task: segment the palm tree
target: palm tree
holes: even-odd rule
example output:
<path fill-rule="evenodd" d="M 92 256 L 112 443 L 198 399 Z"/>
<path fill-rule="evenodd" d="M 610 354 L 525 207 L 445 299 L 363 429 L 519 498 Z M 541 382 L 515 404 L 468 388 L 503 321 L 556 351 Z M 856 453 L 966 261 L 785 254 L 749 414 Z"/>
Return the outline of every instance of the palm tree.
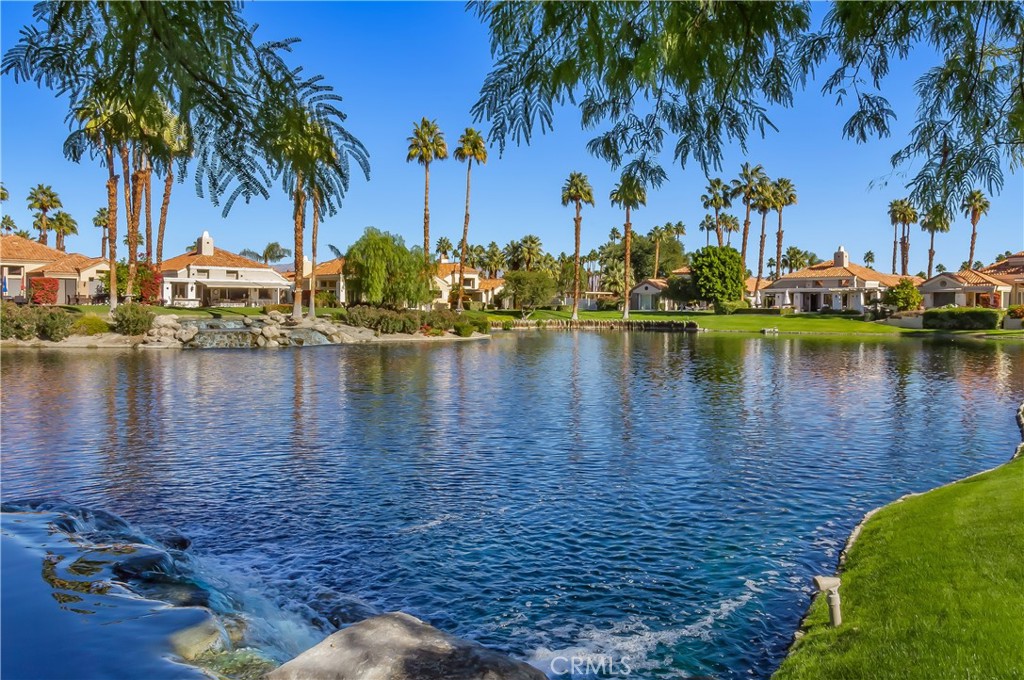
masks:
<path fill-rule="evenodd" d="M 622 175 L 619 182 L 612 190 L 609 195 L 612 205 L 624 208 L 625 212 L 624 235 L 624 296 L 623 320 L 629 320 L 629 292 L 631 288 L 630 268 L 631 248 L 631 210 L 646 205 L 646 188 L 636 175 L 627 173 Z"/>
<path fill-rule="evenodd" d="M 939 263 L 935 265 L 935 271 L 939 274 L 941 274 L 947 271 L 947 267 L 943 264 Z"/>
<path fill-rule="evenodd" d="M 790 246 L 786 250 L 782 261 L 787 268 L 789 273 L 802 269 L 807 265 L 808 258 L 805 252 L 795 246 Z"/>
<path fill-rule="evenodd" d="M 726 246 L 731 246 L 731 234 L 739 231 L 740 229 L 738 218 L 731 214 L 724 214 L 720 216 L 720 221 L 721 229 L 728 234 Z M 745 260 L 744 262 L 744 269 L 745 267 Z"/>
<path fill-rule="evenodd" d="M 94 227 L 101 229 L 102 238 L 101 245 L 101 257 L 107 260 L 107 249 L 108 237 L 107 233 L 108 215 L 109 209 L 100 207 L 96 212 L 92 221 Z"/>
<path fill-rule="evenodd" d="M 174 164 L 181 158 L 186 158 L 191 155 L 191 138 L 186 128 L 177 117 L 167 111 L 162 131 L 164 145 L 158 157 L 165 169 L 165 182 L 158 224 L 156 244 L 156 262 L 158 269 L 162 262 L 163 248 L 168 211 L 174 180 Z"/>
<path fill-rule="evenodd" d="M 518 270 L 523 268 L 523 251 L 521 241 L 512 240 L 503 248 L 503 258 L 509 270 Z"/>
<path fill-rule="evenodd" d="M 889 202 L 888 211 L 890 221 L 894 231 L 894 235 L 892 255 L 892 267 L 891 272 L 894 276 L 897 272 L 897 267 L 899 236 L 899 229 L 901 213 L 901 207 L 902 199 L 897 199 Z"/>
<path fill-rule="evenodd" d="M 276 263 L 292 255 L 292 251 L 280 245 L 280 243 L 275 241 L 267 244 L 262 251 L 257 251 L 250 249 L 242 249 L 239 254 L 250 259 L 267 264 Z"/>
<path fill-rule="evenodd" d="M 575 207 L 574 227 L 575 241 L 574 259 L 573 300 L 571 320 L 578 321 L 578 315 L 580 288 L 580 259 L 582 210 L 582 204 L 587 202 L 591 207 L 595 205 L 592 188 L 585 174 L 577 172 L 571 172 L 562 188 L 561 199 L 563 207 L 573 203 Z"/>
<path fill-rule="evenodd" d="M 706 188 L 707 193 L 701 196 L 701 199 L 704 209 L 713 209 L 715 218 L 715 230 L 719 247 L 724 245 L 722 226 L 719 217 L 721 209 L 731 208 L 733 195 L 731 187 L 719 178 L 709 178 Z"/>
<path fill-rule="evenodd" d="M 9 200 L 9 195 L 8 191 L 4 185 L 0 182 L 0 202 L 4 202 Z"/>
<path fill-rule="evenodd" d="M 917 210 L 908 199 L 898 199 L 890 202 L 889 207 L 889 216 L 893 225 L 902 225 L 902 232 L 899 238 L 901 257 L 901 274 L 907 277 L 909 264 L 909 247 L 910 225 L 917 223 L 919 218 Z M 893 273 L 895 274 L 895 245 L 894 247 Z"/>
<path fill-rule="evenodd" d="M 18 229 L 12 233 L 13 235 L 18 236 L 25 239 L 31 239 L 31 234 L 28 230 L 22 229 Z"/>
<path fill-rule="evenodd" d="M 484 267 L 488 272 L 489 278 L 497 278 L 499 273 L 505 266 L 505 259 L 501 249 L 496 242 L 493 241 L 487 246 L 484 257 Z"/>
<path fill-rule="evenodd" d="M 759 164 L 752 167 L 748 161 L 742 164 L 739 176 L 731 181 L 732 195 L 740 199 L 745 208 L 745 217 L 743 225 L 741 248 L 741 261 L 746 268 L 749 231 L 751 221 L 751 213 L 759 185 L 768 179 L 763 167 Z"/>
<path fill-rule="evenodd" d="M 40 184 L 31 189 L 27 199 L 29 209 L 39 211 L 39 219 L 36 223 L 40 233 L 38 241 L 45 246 L 48 242 L 48 234 L 49 226 L 47 213 L 51 210 L 61 208 L 62 204 L 60 198 L 50 185 Z"/>
<path fill-rule="evenodd" d="M 612 227 L 609 233 L 609 241 L 614 244 L 615 243 L 622 239 L 622 234 L 617 227 Z"/>
<path fill-rule="evenodd" d="M 521 257 L 523 264 L 523 268 L 530 272 L 532 266 L 540 260 L 543 254 L 542 243 L 539 237 L 535 235 L 528 234 L 520 241 Z"/>
<path fill-rule="evenodd" d="M 873 251 L 869 250 L 864 254 L 863 259 L 864 262 L 867 267 L 872 268 L 875 261 L 875 256 Z"/>
<path fill-rule="evenodd" d="M 463 311 L 464 283 L 464 274 L 466 254 L 466 247 L 468 243 L 468 232 L 470 220 L 470 193 L 471 171 L 474 160 L 479 164 L 485 164 L 487 160 L 487 148 L 483 138 L 477 130 L 467 127 L 458 140 L 459 145 L 454 152 L 455 160 L 460 161 L 465 161 L 467 165 L 466 198 L 464 223 L 462 243 L 462 254 L 460 258 L 459 277 L 459 294 L 457 304 L 457 311 Z"/>
<path fill-rule="evenodd" d="M 990 202 L 980 190 L 973 190 L 964 198 L 961 205 L 961 209 L 966 217 L 970 219 L 972 227 L 972 232 L 970 246 L 969 262 L 974 262 L 977 231 L 976 227 L 982 215 L 986 215 L 990 207 Z"/>
<path fill-rule="evenodd" d="M 413 135 L 408 140 L 407 162 L 416 161 L 424 166 L 425 174 L 424 225 L 424 257 L 429 259 L 430 246 L 429 239 L 429 176 L 430 164 L 435 160 L 445 160 L 448 156 L 448 149 L 445 139 L 436 122 L 423 117 L 419 124 L 414 124 Z"/>
<path fill-rule="evenodd" d="M 68 235 L 76 235 L 78 232 L 76 220 L 67 212 L 60 210 L 53 214 L 52 225 L 56 238 L 55 248 L 62 252 L 66 250 L 65 245 L 65 240 Z"/>
<path fill-rule="evenodd" d="M 774 204 L 774 185 L 766 178 L 757 185 L 754 194 L 752 204 L 753 208 L 761 215 L 761 225 L 757 277 L 755 289 L 755 296 L 760 289 L 763 276 L 763 271 L 766 240 L 766 224 L 767 216 Z"/>
<path fill-rule="evenodd" d="M 17 226 L 11 216 L 5 214 L 0 220 L 0 229 L 8 234 L 15 232 Z"/>
<path fill-rule="evenodd" d="M 778 223 L 776 257 L 776 262 L 780 263 L 777 269 L 777 274 L 781 273 L 781 264 L 783 260 L 783 222 L 782 218 L 784 208 L 797 204 L 797 196 L 795 188 L 791 180 L 784 178 L 780 178 L 773 183 L 772 197 L 773 201 L 772 207 L 778 212 Z"/>
<path fill-rule="evenodd" d="M 657 278 L 660 258 L 660 243 L 668 237 L 664 228 L 660 226 L 653 226 L 648 233 L 648 239 L 655 244 L 655 254 L 652 278 Z"/>
<path fill-rule="evenodd" d="M 769 274 L 769 278 L 773 279 L 777 278 L 777 260 L 773 257 L 769 258 L 766 264 L 768 268 Z"/>
<path fill-rule="evenodd" d="M 440 256 L 447 260 L 452 253 L 454 248 L 451 240 L 443 236 L 438 238 L 435 245 L 435 252 Z"/>
<path fill-rule="evenodd" d="M 709 214 L 706 214 L 699 226 L 699 229 L 705 232 L 706 236 L 706 246 L 710 246 L 710 234 L 717 229 L 717 223 L 714 217 Z"/>
<path fill-rule="evenodd" d="M 928 254 L 928 261 L 927 278 L 931 278 L 933 274 L 934 248 L 935 233 L 946 233 L 950 231 L 951 222 L 949 213 L 944 205 L 940 204 L 936 204 L 929 210 L 921 221 L 921 228 L 930 234 L 930 244 Z"/>

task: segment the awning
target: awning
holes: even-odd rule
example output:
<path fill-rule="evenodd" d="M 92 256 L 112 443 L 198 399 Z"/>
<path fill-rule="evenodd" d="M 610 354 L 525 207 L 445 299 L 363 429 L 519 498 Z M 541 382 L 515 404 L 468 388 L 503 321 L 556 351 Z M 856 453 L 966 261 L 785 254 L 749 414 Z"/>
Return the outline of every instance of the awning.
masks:
<path fill-rule="evenodd" d="M 269 289 L 276 288 L 287 289 L 291 288 L 291 284 L 286 282 L 276 282 L 270 281 L 266 282 L 262 282 L 235 280 L 214 280 L 205 279 L 201 280 L 194 280 L 194 283 L 203 285 L 209 288 L 259 289 Z"/>

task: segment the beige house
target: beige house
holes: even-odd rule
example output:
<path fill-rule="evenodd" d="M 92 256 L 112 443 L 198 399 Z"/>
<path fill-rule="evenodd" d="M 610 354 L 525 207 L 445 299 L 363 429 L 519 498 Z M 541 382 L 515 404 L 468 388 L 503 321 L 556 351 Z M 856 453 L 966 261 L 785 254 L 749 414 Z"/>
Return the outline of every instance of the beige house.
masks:
<path fill-rule="evenodd" d="M 901 278 L 910 278 L 916 286 L 921 283 L 920 277 L 903 277 L 882 273 L 859 264 L 852 263 L 847 252 L 841 245 L 831 260 L 822 262 L 785 275 L 771 282 L 761 290 L 763 307 L 790 307 L 799 312 L 819 312 L 822 308 L 863 311 L 866 306 L 879 299 L 886 289 L 897 284 Z"/>
<path fill-rule="evenodd" d="M 200 236 L 194 250 L 164 261 L 160 267 L 163 276 L 162 295 L 166 305 L 182 307 L 217 306 L 258 306 L 281 303 L 282 293 L 291 289 L 292 284 L 270 266 L 215 247 L 213 239 L 206 231 Z"/>
<path fill-rule="evenodd" d="M 1012 305 L 1024 304 L 1024 251 L 1020 251 L 1001 261 L 980 269 L 980 273 L 994 278 L 1011 287 L 1008 297 L 1007 306 Z"/>
<path fill-rule="evenodd" d="M 104 287 L 100 279 L 100 273 L 109 273 L 109 262 L 100 257 L 92 258 L 79 254 L 67 254 L 59 259 L 36 268 L 28 273 L 28 280 L 38 277 L 52 278 L 58 280 L 57 304 L 89 304 L 102 292 Z"/>
<path fill-rule="evenodd" d="M 941 273 L 922 283 L 918 287 L 923 296 L 925 309 L 954 305 L 964 307 L 1004 308 L 1008 306 L 1013 286 L 983 272 L 974 270 L 964 270 L 956 273 L 948 272 Z"/>
<path fill-rule="evenodd" d="M 336 258 L 316 265 L 315 271 L 317 292 L 329 292 L 334 293 L 339 305 L 344 305 L 346 301 L 346 291 L 343 271 L 345 258 Z M 306 274 L 303 281 L 303 290 L 308 294 L 312 284 L 312 266 Z"/>
<path fill-rule="evenodd" d="M 500 278 L 486 278 L 480 270 L 467 266 L 464 271 L 463 280 L 464 300 L 490 305 L 495 304 L 495 297 L 504 289 L 504 280 Z M 458 263 L 448 261 L 443 255 L 433 278 L 434 288 L 440 292 L 434 300 L 434 304 L 445 304 L 452 300 L 453 291 L 458 290 L 460 276 Z"/>
<path fill-rule="evenodd" d="M 2 275 L 2 295 L 4 299 L 27 297 L 28 283 L 28 273 L 41 267 L 66 257 L 66 253 L 50 248 L 35 241 L 11 234 L 0 236 L 0 275 Z"/>
<path fill-rule="evenodd" d="M 662 294 L 668 287 L 667 279 L 659 278 L 649 278 L 640 282 L 630 290 L 630 308 L 635 311 L 649 311 L 671 309 L 675 309 L 675 304 L 666 299 L 662 299 Z"/>

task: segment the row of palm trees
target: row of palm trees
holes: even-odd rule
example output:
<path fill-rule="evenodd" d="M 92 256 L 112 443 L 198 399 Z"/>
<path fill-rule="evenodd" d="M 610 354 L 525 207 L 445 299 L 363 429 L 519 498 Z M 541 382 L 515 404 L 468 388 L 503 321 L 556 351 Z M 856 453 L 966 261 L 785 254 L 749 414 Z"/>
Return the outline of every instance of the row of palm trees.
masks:
<path fill-rule="evenodd" d="M 936 233 L 947 233 L 951 230 L 952 217 L 946 206 L 940 203 L 933 205 L 921 216 L 909 199 L 897 199 L 890 202 L 888 212 L 894 235 L 892 258 L 892 274 L 897 274 L 897 251 L 899 251 L 901 276 L 908 276 L 910 244 L 910 226 L 920 222 L 922 230 L 930 234 L 927 277 L 932 278 L 935 252 L 934 243 Z M 969 254 L 965 268 L 974 268 L 977 233 L 977 226 L 982 216 L 986 215 L 990 208 L 990 202 L 981 190 L 973 190 L 967 194 L 961 202 L 960 209 L 972 226 Z"/>

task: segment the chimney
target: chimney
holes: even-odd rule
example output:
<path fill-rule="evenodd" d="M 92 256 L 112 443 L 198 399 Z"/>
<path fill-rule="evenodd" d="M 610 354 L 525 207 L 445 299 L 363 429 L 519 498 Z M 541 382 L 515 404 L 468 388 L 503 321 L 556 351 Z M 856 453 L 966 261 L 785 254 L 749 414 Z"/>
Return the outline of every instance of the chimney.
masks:
<path fill-rule="evenodd" d="M 214 249 L 213 240 L 208 231 L 204 231 L 201 237 L 196 240 L 196 251 L 199 255 L 206 256 L 212 256 L 214 253 Z"/>
<path fill-rule="evenodd" d="M 849 256 L 844 247 L 841 244 L 836 252 L 835 251 L 833 266 L 838 267 L 846 267 L 850 264 Z"/>

